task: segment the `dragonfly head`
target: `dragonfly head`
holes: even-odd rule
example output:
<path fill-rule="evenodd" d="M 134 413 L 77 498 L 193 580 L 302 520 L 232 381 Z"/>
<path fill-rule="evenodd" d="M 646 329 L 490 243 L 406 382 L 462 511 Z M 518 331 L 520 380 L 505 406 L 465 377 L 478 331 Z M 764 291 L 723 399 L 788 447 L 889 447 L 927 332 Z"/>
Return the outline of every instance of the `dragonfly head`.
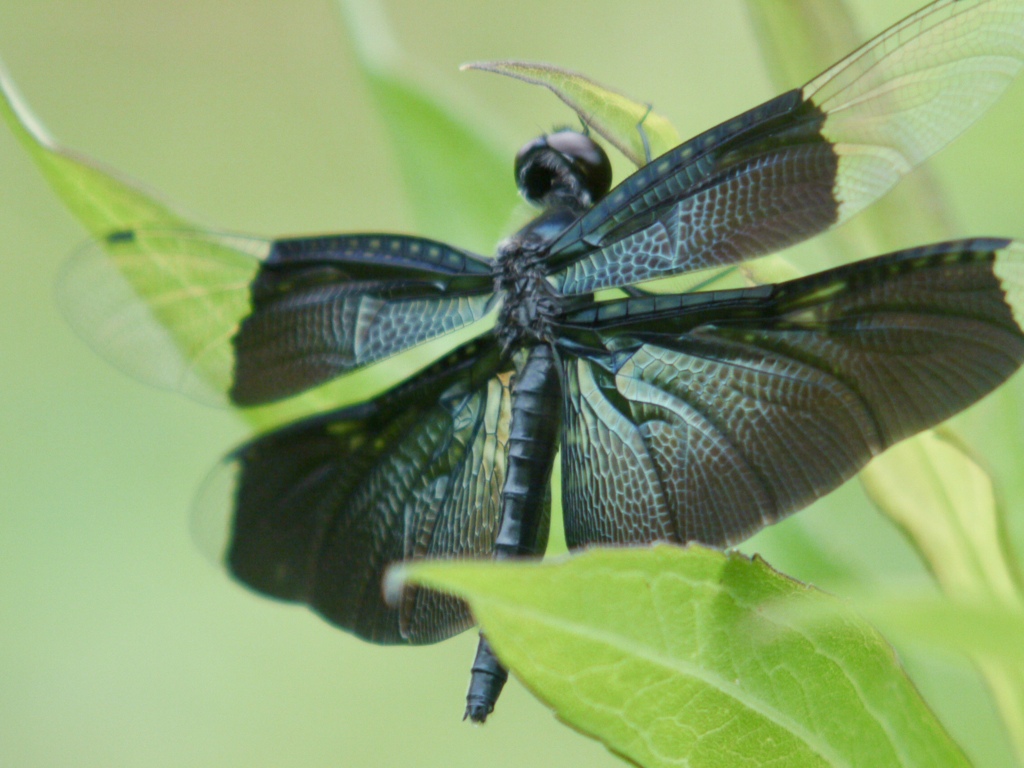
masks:
<path fill-rule="evenodd" d="M 529 202 L 546 208 L 569 207 L 581 212 L 587 209 L 607 193 L 611 186 L 612 174 L 609 158 L 602 148 L 588 136 L 576 131 L 567 129 L 537 138 L 523 146 L 516 155 L 514 170 L 517 185 L 521 193 Z"/>

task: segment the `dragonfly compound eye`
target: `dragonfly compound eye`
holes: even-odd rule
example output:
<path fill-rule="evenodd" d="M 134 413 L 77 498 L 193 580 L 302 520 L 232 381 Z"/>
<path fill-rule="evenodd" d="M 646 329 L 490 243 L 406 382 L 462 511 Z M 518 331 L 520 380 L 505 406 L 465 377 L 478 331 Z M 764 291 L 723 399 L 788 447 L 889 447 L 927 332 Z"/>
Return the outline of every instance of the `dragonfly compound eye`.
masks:
<path fill-rule="evenodd" d="M 587 207 L 605 195 L 610 188 L 612 179 L 611 164 L 605 151 L 588 136 L 572 130 L 563 130 L 528 142 L 517 154 L 515 161 L 516 183 L 524 197 L 532 203 L 546 205 L 553 201 Z"/>

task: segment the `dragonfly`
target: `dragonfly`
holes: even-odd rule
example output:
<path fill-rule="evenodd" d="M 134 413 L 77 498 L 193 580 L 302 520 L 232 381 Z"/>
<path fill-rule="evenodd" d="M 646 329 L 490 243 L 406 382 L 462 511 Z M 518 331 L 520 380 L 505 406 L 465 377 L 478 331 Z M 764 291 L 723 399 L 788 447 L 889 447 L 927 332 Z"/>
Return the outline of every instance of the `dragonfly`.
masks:
<path fill-rule="evenodd" d="M 736 266 L 804 240 L 849 220 L 977 119 L 1024 67 L 1024 0 L 936 0 L 884 32 L 817 77 L 655 157 L 613 188 L 609 157 L 588 131 L 561 130 L 528 142 L 514 158 L 516 185 L 541 212 L 487 256 L 428 239 L 400 234 L 344 234 L 264 240 L 195 229 L 117 230 L 72 262 L 61 281 L 61 302 L 74 327 L 114 364 L 147 381 L 243 409 L 286 400 L 448 334 L 479 325 L 482 331 L 388 390 L 350 406 L 326 408 L 250 440 L 225 459 L 226 568 L 237 581 L 266 596 L 307 605 L 333 624 L 375 644 L 424 644 L 443 640 L 474 625 L 467 604 L 452 596 L 407 584 L 391 601 L 382 594 L 382 577 L 392 564 L 428 558 L 517 558 L 543 555 L 550 525 L 552 469 L 560 452 L 565 540 L 569 548 L 673 542 L 728 547 L 835 489 L 886 448 L 959 412 L 1005 382 L 1024 362 L 1024 243 L 998 238 L 964 239 L 902 250 L 785 282 L 672 294 L 651 292 L 651 280 Z M 491 713 L 508 675 L 481 634 L 467 696 L 466 717 L 481 723 Z"/>

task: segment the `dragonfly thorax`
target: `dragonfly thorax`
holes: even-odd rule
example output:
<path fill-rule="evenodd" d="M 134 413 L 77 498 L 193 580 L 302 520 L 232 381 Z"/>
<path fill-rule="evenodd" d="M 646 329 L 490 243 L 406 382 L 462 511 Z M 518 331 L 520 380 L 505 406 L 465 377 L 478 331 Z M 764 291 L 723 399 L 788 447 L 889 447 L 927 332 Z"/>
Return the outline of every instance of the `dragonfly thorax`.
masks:
<path fill-rule="evenodd" d="M 495 330 L 505 353 L 509 353 L 515 347 L 529 342 L 552 341 L 550 323 L 562 311 L 561 298 L 547 279 L 540 252 L 515 237 L 508 241 L 499 249 L 495 266 L 495 290 L 502 298 L 502 304 Z"/>

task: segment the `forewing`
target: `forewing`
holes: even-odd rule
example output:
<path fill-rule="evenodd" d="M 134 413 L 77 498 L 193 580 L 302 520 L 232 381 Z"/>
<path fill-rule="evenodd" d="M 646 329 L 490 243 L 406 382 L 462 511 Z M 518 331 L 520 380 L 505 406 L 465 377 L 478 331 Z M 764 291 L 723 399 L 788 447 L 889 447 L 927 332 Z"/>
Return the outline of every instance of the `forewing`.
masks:
<path fill-rule="evenodd" d="M 354 235 L 271 241 L 192 230 L 137 230 L 116 233 L 74 256 L 58 283 L 59 301 L 72 326 L 106 359 L 129 374 L 153 385 L 180 391 L 205 402 L 253 405 L 280 399 L 474 322 L 488 312 L 492 300 L 489 262 L 456 249 L 420 238 L 379 235 Z"/>
<path fill-rule="evenodd" d="M 366 639 L 380 643 L 425 643 L 441 640 L 472 625 L 472 618 L 463 602 L 429 590 L 407 587 L 397 608 L 383 601 L 381 579 L 391 563 L 420 558 L 458 558 L 491 555 L 497 533 L 500 491 L 504 480 L 510 409 L 509 376 L 500 372 L 495 347 L 491 342 L 462 348 L 406 385 L 371 402 L 302 421 L 247 443 L 228 457 L 224 467 L 209 480 L 199 504 L 201 528 L 208 531 L 220 520 L 227 542 L 220 542 L 222 556 L 233 576 L 251 588 L 270 597 L 307 604 L 326 619 Z"/>
<path fill-rule="evenodd" d="M 940 0 L 916 12 L 810 82 L 802 89 L 803 96 L 827 115 L 821 134 L 837 149 L 839 164 L 835 195 L 839 205 L 839 218 L 842 222 L 879 198 L 907 173 L 951 141 L 980 117 L 1002 94 L 1024 66 L 1024 5 L 1018 0 Z"/>
<path fill-rule="evenodd" d="M 390 235 L 345 235 L 277 241 L 252 286 L 252 312 L 244 318 L 234 343 L 237 360 L 231 398 L 243 406 L 264 403 L 296 393 L 358 367 L 382 359 L 480 320 L 494 304 L 493 283 L 489 261 L 443 244 L 421 238 Z"/>
<path fill-rule="evenodd" d="M 789 246 L 844 221 L 887 192 L 899 179 L 959 134 L 999 96 L 1024 65 L 1024 5 L 1017 0 L 939 0 L 900 22 L 800 89 L 792 90 L 667 152 L 625 180 L 553 244 L 548 267 L 562 293 L 579 294 L 742 261 Z"/>
<path fill-rule="evenodd" d="M 735 543 L 840 485 L 885 447 L 944 420 L 982 397 L 1012 375 L 1024 358 L 1024 245 L 987 239 L 950 243 L 900 252 L 774 286 L 711 293 L 631 299 L 604 304 L 569 315 L 561 332 L 564 349 L 579 356 L 566 366 L 563 449 L 563 502 L 568 545 L 697 540 L 714 546 Z"/>

